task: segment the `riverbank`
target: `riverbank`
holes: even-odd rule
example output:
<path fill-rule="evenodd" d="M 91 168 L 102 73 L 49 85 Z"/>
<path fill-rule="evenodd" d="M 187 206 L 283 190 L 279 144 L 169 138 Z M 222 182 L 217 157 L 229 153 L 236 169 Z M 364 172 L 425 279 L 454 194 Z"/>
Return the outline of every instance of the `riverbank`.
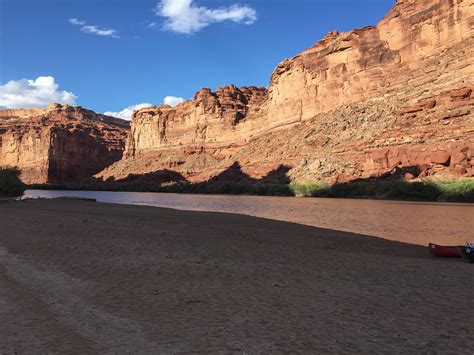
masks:
<path fill-rule="evenodd" d="M 340 352 L 430 352 L 445 348 L 461 354 L 472 341 L 471 323 L 464 313 L 470 308 L 474 285 L 465 278 L 472 272 L 472 266 L 457 260 L 436 259 L 429 256 L 426 248 L 359 235 L 239 215 L 181 211 L 141 206 L 114 205 L 74 200 L 25 200 L 0 204 L 0 320 L 0 351 L 5 352 L 106 352 Z"/>
<path fill-rule="evenodd" d="M 390 200 L 414 201 L 474 203 L 474 179 L 468 178 L 455 181 L 440 181 L 430 180 L 409 182 L 402 180 L 364 180 L 348 183 L 331 185 L 324 183 L 296 183 L 280 184 L 258 183 L 253 184 L 242 182 L 211 182 L 193 183 L 185 182 L 173 183 L 137 178 L 131 178 L 124 181 L 93 181 L 83 184 L 62 185 L 48 184 L 37 184 L 29 185 L 27 189 L 54 190 L 72 190 L 138 192 L 151 192 L 201 194 L 252 195 L 259 196 L 285 196 L 331 198 L 344 198 Z"/>

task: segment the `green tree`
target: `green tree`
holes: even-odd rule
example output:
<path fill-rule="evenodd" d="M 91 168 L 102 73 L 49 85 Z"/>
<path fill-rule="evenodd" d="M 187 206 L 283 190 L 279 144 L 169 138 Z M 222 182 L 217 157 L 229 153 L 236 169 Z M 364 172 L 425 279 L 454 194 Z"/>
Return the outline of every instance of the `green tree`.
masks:
<path fill-rule="evenodd" d="M 17 197 L 22 195 L 26 188 L 20 178 L 20 171 L 16 168 L 0 168 L 0 197 Z"/>

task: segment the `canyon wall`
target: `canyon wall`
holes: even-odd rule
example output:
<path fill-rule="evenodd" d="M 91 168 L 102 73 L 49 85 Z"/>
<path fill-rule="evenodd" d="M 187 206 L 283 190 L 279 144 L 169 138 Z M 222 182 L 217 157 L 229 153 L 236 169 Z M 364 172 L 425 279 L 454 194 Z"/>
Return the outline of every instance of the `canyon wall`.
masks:
<path fill-rule="evenodd" d="M 190 181 L 205 181 L 236 167 L 246 176 L 256 179 L 263 178 L 282 167 L 286 167 L 289 180 L 310 182 L 320 180 L 336 182 L 398 174 L 408 179 L 426 176 L 449 178 L 474 175 L 472 155 L 474 147 L 474 64 L 474 4 L 472 0 L 398 0 L 391 12 L 376 25 L 345 33 L 331 32 L 314 46 L 279 64 L 272 74 L 268 89 L 252 87 L 238 88 L 234 86 L 223 87 L 214 92 L 208 89 L 201 89 L 193 99 L 174 107 L 162 106 L 145 109 L 135 112 L 124 158 L 99 174 L 100 177 L 121 179 L 130 174 L 143 174 L 166 169 L 177 172 Z"/>
<path fill-rule="evenodd" d="M 237 140 L 247 138 L 247 132 L 237 129 L 242 121 L 250 117 L 254 119 L 258 117 L 260 109 L 266 98 L 266 88 L 248 87 L 238 88 L 234 86 L 220 87 L 214 94 L 210 89 L 201 89 L 195 96 L 193 100 L 187 101 L 174 108 L 164 105 L 157 107 L 146 108 L 136 112 L 133 118 L 132 132 L 128 145 L 127 156 L 132 156 L 136 154 L 163 148 L 178 147 L 186 147 L 198 144 L 205 144 L 220 143 L 231 144 Z"/>
<path fill-rule="evenodd" d="M 0 110 L 0 167 L 16 167 L 20 169 L 22 180 L 27 183 L 78 183 L 91 177 L 122 157 L 125 145 L 125 140 L 129 130 L 129 122 L 97 114 L 91 111 L 66 105 L 51 104 L 47 109 L 22 109 L 14 110 L 10 109 Z"/>

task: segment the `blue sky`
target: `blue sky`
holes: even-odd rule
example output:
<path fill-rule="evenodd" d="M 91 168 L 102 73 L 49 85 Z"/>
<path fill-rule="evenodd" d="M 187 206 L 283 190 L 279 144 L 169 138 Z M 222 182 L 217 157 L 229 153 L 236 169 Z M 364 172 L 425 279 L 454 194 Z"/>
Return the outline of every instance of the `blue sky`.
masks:
<path fill-rule="evenodd" d="M 377 23 L 393 6 L 394 0 L 1 0 L 0 106 L 31 106 L 49 99 L 75 103 L 99 112 L 120 111 L 128 106 L 143 103 L 162 104 L 166 95 L 188 99 L 201 87 L 217 88 L 226 84 L 267 86 L 272 71 L 277 63 L 300 52 L 315 43 L 331 30 L 345 31 Z M 32 92 L 31 88 L 41 88 L 40 92 Z"/>

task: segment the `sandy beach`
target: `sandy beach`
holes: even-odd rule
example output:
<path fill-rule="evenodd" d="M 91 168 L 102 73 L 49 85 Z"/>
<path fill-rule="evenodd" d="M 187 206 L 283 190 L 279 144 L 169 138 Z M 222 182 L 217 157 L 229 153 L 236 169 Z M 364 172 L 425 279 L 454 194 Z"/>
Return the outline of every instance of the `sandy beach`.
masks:
<path fill-rule="evenodd" d="M 458 260 L 432 258 L 424 247 L 348 233 L 246 216 L 217 213 L 179 211 L 152 207 L 119 205 L 72 200 L 26 200 L 0 202 L 0 352 L 97 353 L 111 352 L 226 353 L 472 353 L 474 338 L 472 322 L 473 266 Z"/>

